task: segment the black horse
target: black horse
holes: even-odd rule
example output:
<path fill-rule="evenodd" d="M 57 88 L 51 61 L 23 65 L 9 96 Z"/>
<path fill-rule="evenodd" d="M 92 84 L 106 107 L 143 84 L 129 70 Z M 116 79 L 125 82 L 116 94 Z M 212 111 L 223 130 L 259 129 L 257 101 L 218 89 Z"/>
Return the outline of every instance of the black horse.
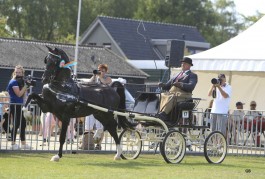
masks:
<path fill-rule="evenodd" d="M 125 109 L 125 99 L 124 88 L 122 84 L 118 82 L 114 82 L 111 86 L 98 84 L 84 84 L 78 83 L 71 78 L 71 70 L 68 65 L 72 63 L 65 52 L 58 48 L 52 49 L 48 47 L 49 52 L 44 61 L 46 65 L 46 68 L 42 78 L 43 85 L 42 95 L 38 95 L 34 93 L 30 94 L 25 104 L 24 111 L 31 100 L 35 101 L 44 113 L 49 112 L 55 114 L 58 119 L 62 121 L 62 127 L 60 135 L 60 146 L 58 154 L 52 157 L 51 161 L 58 161 L 62 156 L 62 151 L 65 140 L 68 125 L 69 125 L 70 118 L 83 117 L 92 114 L 103 124 L 105 130 L 107 130 L 114 139 L 117 149 L 117 153 L 113 159 L 119 159 L 122 152 L 122 150 L 119 144 L 118 135 L 116 130 L 117 128 L 117 122 L 114 118 L 113 110 L 124 111 Z M 122 128 L 132 128 L 131 123 L 123 116 L 118 116 L 118 122 Z M 88 103 L 96 105 L 108 109 L 106 113 L 97 109 L 88 106 Z"/>

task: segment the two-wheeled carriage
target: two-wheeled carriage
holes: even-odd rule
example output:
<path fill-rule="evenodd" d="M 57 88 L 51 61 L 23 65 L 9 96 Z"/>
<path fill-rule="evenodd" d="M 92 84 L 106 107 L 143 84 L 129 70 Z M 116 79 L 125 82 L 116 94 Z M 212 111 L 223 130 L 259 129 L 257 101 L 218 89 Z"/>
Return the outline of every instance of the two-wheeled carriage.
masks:
<path fill-rule="evenodd" d="M 196 117 L 204 114 L 200 113 L 196 114 L 196 108 L 201 99 L 197 98 L 188 99 L 178 103 L 171 113 L 169 121 L 163 121 L 156 117 L 156 115 L 159 111 L 160 99 L 160 93 L 148 93 L 144 92 L 139 94 L 136 100 L 134 109 L 129 116 L 132 121 L 136 123 L 136 126 L 134 130 L 123 130 L 119 137 L 121 147 L 123 151 L 121 157 L 124 159 L 136 159 L 140 154 L 142 149 L 146 147 L 158 148 L 165 161 L 168 163 L 180 163 L 184 157 L 186 152 L 186 148 L 192 151 L 195 147 L 204 151 L 204 156 L 209 163 L 220 163 L 225 159 L 227 151 L 227 144 L 224 135 L 218 131 L 210 132 L 207 125 L 196 125 Z"/>

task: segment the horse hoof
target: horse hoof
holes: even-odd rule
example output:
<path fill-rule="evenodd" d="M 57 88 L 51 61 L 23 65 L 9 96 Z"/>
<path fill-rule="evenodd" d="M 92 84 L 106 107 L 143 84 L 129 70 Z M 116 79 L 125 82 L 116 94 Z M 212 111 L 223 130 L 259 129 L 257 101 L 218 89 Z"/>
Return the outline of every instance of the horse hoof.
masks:
<path fill-rule="evenodd" d="M 121 160 L 121 157 L 120 156 L 116 156 L 115 155 L 114 160 Z"/>
<path fill-rule="evenodd" d="M 57 162 L 59 162 L 60 157 L 57 155 L 56 155 L 52 157 L 50 161 Z"/>

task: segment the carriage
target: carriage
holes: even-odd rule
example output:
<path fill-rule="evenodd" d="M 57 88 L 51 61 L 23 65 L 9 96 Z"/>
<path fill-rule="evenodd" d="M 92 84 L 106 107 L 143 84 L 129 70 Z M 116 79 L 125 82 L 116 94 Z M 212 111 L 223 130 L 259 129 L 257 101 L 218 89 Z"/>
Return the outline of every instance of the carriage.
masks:
<path fill-rule="evenodd" d="M 126 129 L 122 131 L 119 137 L 121 147 L 123 152 L 121 156 L 124 159 L 137 159 L 145 143 L 147 147 L 152 148 L 156 151 L 158 148 L 166 163 L 180 163 L 184 157 L 187 149 L 191 151 L 196 147 L 196 149 L 203 150 L 206 160 L 210 163 L 220 163 L 225 159 L 227 151 L 227 144 L 224 135 L 218 131 L 210 132 L 208 125 L 199 125 L 196 121 L 196 116 L 200 115 L 204 115 L 204 113 L 197 112 L 196 108 L 201 99 L 199 98 L 191 98 L 184 101 L 178 102 L 173 110 L 170 114 L 170 121 L 163 121 L 156 117 L 159 111 L 160 97 L 161 93 L 153 92 L 141 92 L 136 99 L 135 105 L 133 110 L 128 117 L 135 123 L 135 129 L 133 130 Z"/>
<path fill-rule="evenodd" d="M 124 86 L 119 82 L 114 82 L 110 85 L 79 83 L 72 78 L 70 66 L 74 66 L 75 62 L 70 60 L 66 53 L 62 49 L 56 48 L 52 49 L 47 46 L 49 52 L 43 61 L 46 65 L 42 80 L 44 84 L 41 96 L 33 92 L 29 95 L 23 109 L 25 115 L 29 104 L 31 100 L 35 101 L 44 113 L 49 112 L 53 113 L 62 123 L 62 127 L 60 135 L 60 145 L 58 154 L 52 157 L 50 161 L 58 161 L 62 156 L 63 145 L 65 144 L 66 133 L 70 118 L 83 117 L 93 114 L 96 119 L 100 121 L 113 138 L 116 144 L 117 152 L 113 159 L 136 159 L 141 152 L 144 141 L 151 142 L 157 146 L 166 162 L 171 163 L 179 163 L 184 158 L 186 150 L 186 142 L 191 148 L 191 144 L 201 145 L 201 140 L 193 142 L 195 138 L 203 140 L 203 148 L 206 159 L 209 163 L 221 163 L 226 156 L 227 146 L 225 138 L 220 132 L 216 131 L 211 133 L 204 139 L 207 126 L 199 126 L 192 124 L 194 111 L 200 100 L 197 98 L 187 99 L 186 101 L 178 102 L 176 106 L 172 111 L 170 121 L 163 121 L 156 116 L 159 110 L 160 98 L 160 93 L 141 93 L 137 98 L 133 111 L 125 111 L 125 99 Z M 117 122 L 113 116 L 116 115 L 119 123 L 123 130 L 119 136 L 117 132 Z M 192 129 L 200 129 L 205 132 L 198 134 L 192 134 Z"/>

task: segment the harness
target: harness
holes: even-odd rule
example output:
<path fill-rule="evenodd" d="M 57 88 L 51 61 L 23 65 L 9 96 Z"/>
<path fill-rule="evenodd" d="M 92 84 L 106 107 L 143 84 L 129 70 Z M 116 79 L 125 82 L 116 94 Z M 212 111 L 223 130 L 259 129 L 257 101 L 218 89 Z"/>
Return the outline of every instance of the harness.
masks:
<path fill-rule="evenodd" d="M 67 70 L 76 63 L 61 65 L 65 63 L 61 55 L 59 55 L 49 52 L 49 54 L 57 58 L 47 57 L 46 56 L 46 60 L 50 60 L 46 68 L 47 68 L 47 73 L 46 80 L 49 76 L 49 84 L 45 85 L 46 92 L 51 93 L 57 99 L 62 102 L 75 102 L 73 103 L 84 102 L 91 103 L 96 105 L 104 107 L 108 107 L 112 105 L 109 101 L 108 98 L 113 94 L 110 86 L 102 84 L 90 83 L 79 83 L 71 78 L 70 72 Z M 104 79 L 108 77 L 104 76 Z"/>

